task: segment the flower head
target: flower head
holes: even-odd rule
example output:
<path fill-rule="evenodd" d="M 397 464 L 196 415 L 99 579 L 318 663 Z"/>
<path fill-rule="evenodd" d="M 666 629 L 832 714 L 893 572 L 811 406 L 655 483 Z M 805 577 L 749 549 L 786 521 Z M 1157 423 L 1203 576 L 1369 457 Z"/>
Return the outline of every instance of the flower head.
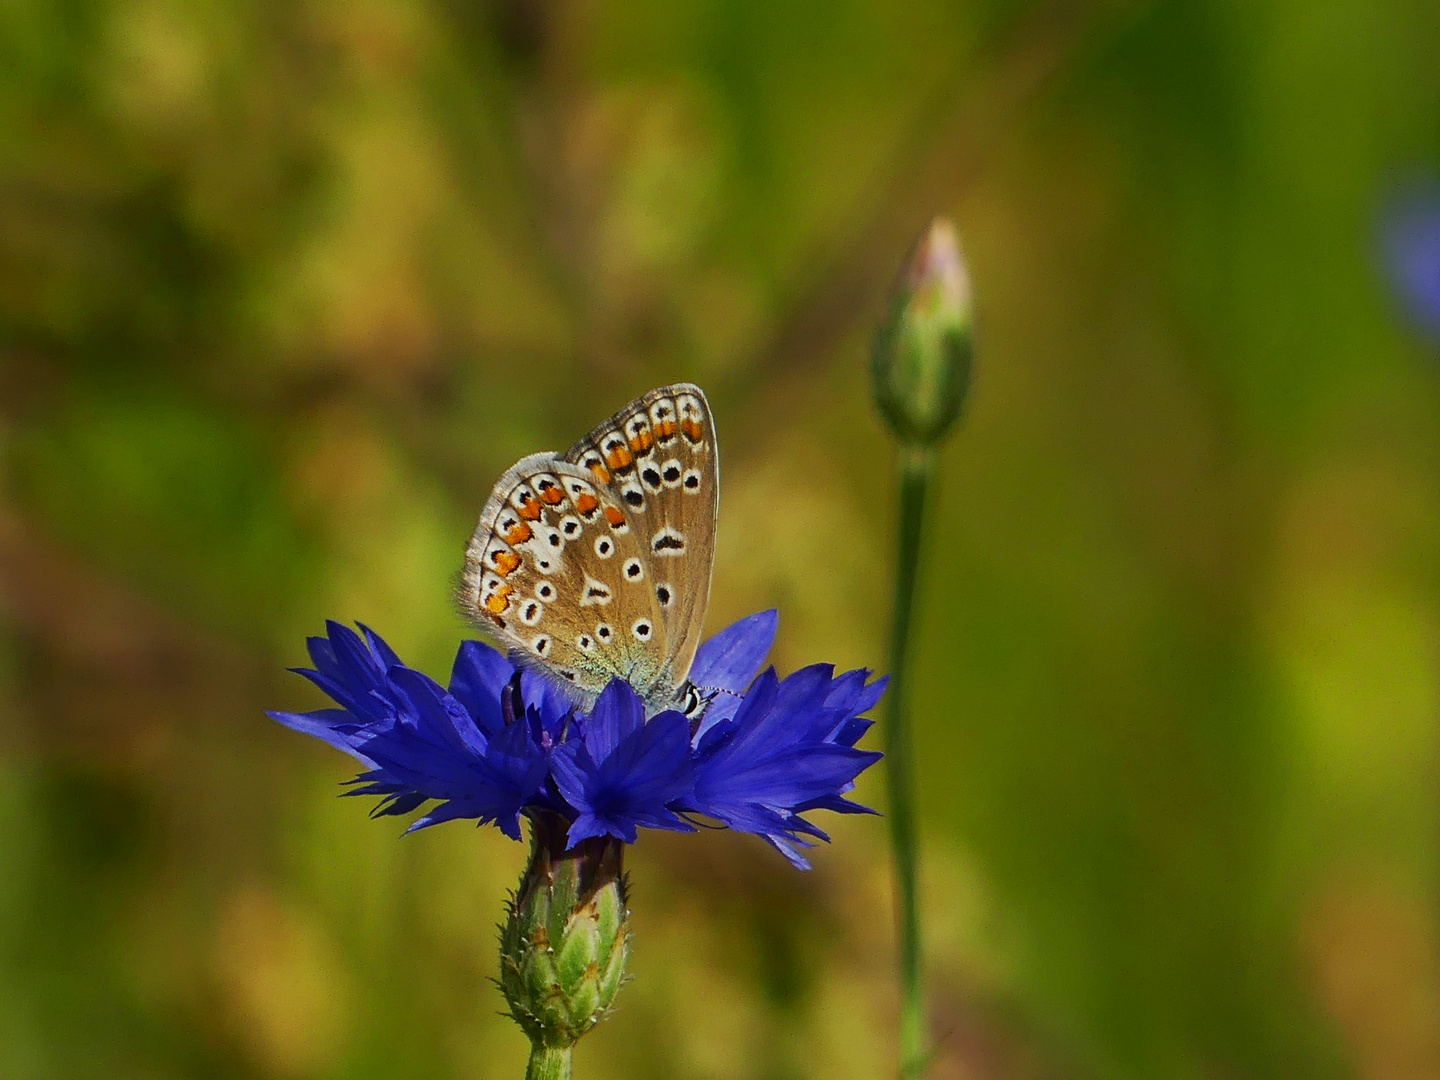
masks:
<path fill-rule="evenodd" d="M 1383 237 L 1387 267 L 1394 286 L 1413 320 L 1433 336 L 1440 337 L 1440 187 L 1432 187 L 1399 200 L 1388 216 Z"/>
<path fill-rule="evenodd" d="M 647 717 L 643 703 L 627 682 L 613 680 L 587 714 L 576 711 L 562 688 L 477 640 L 461 643 L 447 689 L 404 663 L 377 634 L 362 625 L 359 634 L 338 623 L 327 623 L 328 636 L 308 640 L 314 668 L 297 668 L 339 706 L 303 713 L 271 712 L 280 723 L 324 740 L 358 759 L 365 768 L 345 794 L 381 796 L 376 815 L 404 814 L 434 804 L 411 825 L 412 830 L 463 817 L 494 823 L 507 835 L 519 840 L 521 816 L 558 815 L 566 824 L 568 845 L 603 836 L 633 844 L 641 827 L 693 831 L 688 814 L 703 814 L 733 829 L 760 834 L 799 867 L 809 866 L 797 850 L 827 836 L 802 816 L 809 811 L 870 812 L 845 797 L 859 774 L 882 756 L 854 746 L 871 724 L 863 716 L 883 694 L 884 680 L 870 682 L 864 669 L 835 676 L 829 665 L 814 665 L 781 680 L 771 668 L 758 676 L 779 625 L 774 612 L 763 612 L 738 622 L 701 644 L 690 679 L 713 699 L 698 724 L 674 710 Z"/>
<path fill-rule="evenodd" d="M 920 448 L 933 446 L 945 437 L 959 416 L 970 386 L 973 345 L 973 301 L 970 279 L 954 225 L 942 217 L 932 221 L 915 246 L 895 283 L 887 315 L 878 328 L 872 346 L 871 370 L 873 395 L 883 419 L 903 444 Z"/>

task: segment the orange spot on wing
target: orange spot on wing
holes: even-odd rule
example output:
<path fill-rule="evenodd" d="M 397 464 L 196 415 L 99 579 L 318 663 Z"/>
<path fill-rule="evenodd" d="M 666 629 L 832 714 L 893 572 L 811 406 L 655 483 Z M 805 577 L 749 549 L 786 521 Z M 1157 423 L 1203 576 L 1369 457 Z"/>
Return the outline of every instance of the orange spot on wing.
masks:
<path fill-rule="evenodd" d="M 533 533 L 529 525 L 522 521 L 516 523 L 503 538 L 513 547 L 530 539 Z"/>
<path fill-rule="evenodd" d="M 564 497 L 563 491 L 557 486 L 553 487 L 547 487 L 540 495 L 541 500 L 548 505 L 554 506 L 563 501 Z"/>
<path fill-rule="evenodd" d="M 618 507 L 612 506 L 607 506 L 604 511 L 607 521 L 613 526 L 617 526 L 625 523 L 625 518 L 623 513 Z"/>
<path fill-rule="evenodd" d="M 629 449 L 625 445 L 620 445 L 611 450 L 607 457 L 607 464 L 611 470 L 622 470 L 633 463 L 633 457 Z"/>
<path fill-rule="evenodd" d="M 593 475 L 603 484 L 608 484 L 611 478 L 611 474 L 602 462 L 598 460 L 594 460 L 589 463 L 589 467 Z"/>
<path fill-rule="evenodd" d="M 521 517 L 531 521 L 538 520 L 541 515 L 541 507 L 539 501 L 532 496 L 528 496 L 523 499 L 518 511 Z"/>
<path fill-rule="evenodd" d="M 629 441 L 629 447 L 635 454 L 640 455 L 647 454 L 653 445 L 653 436 L 649 430 L 641 429 Z"/>
<path fill-rule="evenodd" d="M 677 430 L 677 426 L 675 422 L 670 420 L 661 421 L 655 425 L 655 433 L 660 440 L 666 440 L 674 436 Z"/>
<path fill-rule="evenodd" d="M 701 421 L 690 419 L 686 419 L 681 422 L 681 429 L 687 438 L 693 443 L 698 443 L 703 439 L 704 431 L 704 427 Z"/>
<path fill-rule="evenodd" d="M 502 585 L 489 597 L 485 601 L 485 608 L 493 616 L 498 616 L 504 613 L 509 607 L 508 597 L 513 593 L 513 588 L 508 585 Z"/>
<path fill-rule="evenodd" d="M 520 566 L 522 561 L 519 555 L 509 551 L 498 551 L 493 560 L 496 569 L 503 576 L 507 576 Z"/>
<path fill-rule="evenodd" d="M 595 510 L 599 505 L 599 501 L 594 495 L 587 493 L 581 493 L 576 500 L 576 506 L 580 513 L 585 514 L 589 514 Z"/>

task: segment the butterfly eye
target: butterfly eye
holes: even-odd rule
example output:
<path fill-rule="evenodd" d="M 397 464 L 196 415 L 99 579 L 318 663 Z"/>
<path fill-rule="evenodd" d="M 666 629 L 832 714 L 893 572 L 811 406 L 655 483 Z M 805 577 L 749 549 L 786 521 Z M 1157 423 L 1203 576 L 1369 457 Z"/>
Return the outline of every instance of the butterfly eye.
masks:
<path fill-rule="evenodd" d="M 692 684 L 688 684 L 681 705 L 681 710 L 687 718 L 693 720 L 703 715 L 708 707 L 711 698 L 704 695 Z"/>

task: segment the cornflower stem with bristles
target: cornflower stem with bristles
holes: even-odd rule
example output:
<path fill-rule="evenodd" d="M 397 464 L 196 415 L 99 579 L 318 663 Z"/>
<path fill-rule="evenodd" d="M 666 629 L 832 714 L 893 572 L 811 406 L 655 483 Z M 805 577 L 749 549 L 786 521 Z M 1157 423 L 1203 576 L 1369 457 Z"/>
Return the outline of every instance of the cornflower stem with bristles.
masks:
<path fill-rule="evenodd" d="M 917 895 L 918 855 L 912 737 L 909 712 L 909 651 L 926 510 L 934 475 L 934 454 L 928 449 L 902 446 L 900 453 L 899 523 L 892 633 L 890 645 L 890 680 L 883 735 L 889 796 L 889 828 L 894 861 L 900 994 L 899 1031 L 900 1077 L 904 1080 L 913 1080 L 923 1074 L 928 1054 L 921 966 L 921 930 Z"/>
<path fill-rule="evenodd" d="M 537 1046 L 532 1049 L 524 1080 L 571 1080 L 573 1049 Z"/>

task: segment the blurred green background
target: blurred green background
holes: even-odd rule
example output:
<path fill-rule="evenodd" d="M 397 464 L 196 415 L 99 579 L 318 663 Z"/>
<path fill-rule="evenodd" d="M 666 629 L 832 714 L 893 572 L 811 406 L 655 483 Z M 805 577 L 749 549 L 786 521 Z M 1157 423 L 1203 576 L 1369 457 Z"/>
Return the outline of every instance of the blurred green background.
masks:
<path fill-rule="evenodd" d="M 1375 265 L 1374 223 L 1393 185 L 1440 164 L 1440 29 L 1431 0 L 1056 0 L 1050 3 L 851 0 L 291 0 L 0 1 L 0 1079 L 519 1078 L 526 1045 L 491 986 L 497 921 L 525 849 L 457 823 L 407 838 L 337 793 L 347 760 L 266 720 L 264 707 L 314 708 L 318 695 L 284 671 L 325 617 L 365 620 L 437 677 L 466 631 L 449 600 L 464 543 L 493 479 L 522 453 L 560 447 L 639 391 L 682 377 L 702 383 L 716 409 L 726 464 L 711 628 L 766 605 L 782 609 L 779 663 L 880 664 L 887 621 L 893 496 L 891 452 L 867 402 L 864 356 L 889 277 L 931 213 L 956 217 L 974 270 L 982 336 L 966 424 L 946 449 L 923 603 L 917 714 L 936 1079 L 1439 1077 L 1440 355 L 1403 326 Z M 807 876 L 749 837 L 647 835 L 632 853 L 637 943 L 620 1014 L 580 1045 L 582 1079 L 767 1080 L 893 1076 L 892 930 L 883 827 L 846 818 Z"/>

